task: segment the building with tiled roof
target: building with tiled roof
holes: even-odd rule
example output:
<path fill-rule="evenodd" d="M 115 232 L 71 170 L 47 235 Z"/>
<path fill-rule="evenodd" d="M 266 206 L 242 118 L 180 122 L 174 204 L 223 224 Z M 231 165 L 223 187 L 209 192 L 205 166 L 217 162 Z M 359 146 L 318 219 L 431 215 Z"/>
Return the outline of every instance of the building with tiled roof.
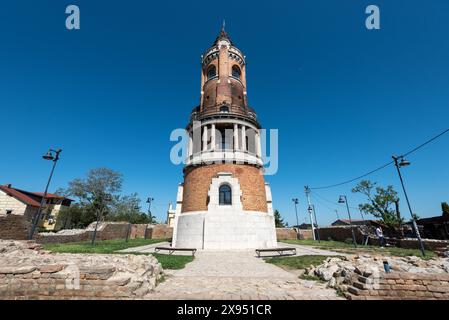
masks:
<path fill-rule="evenodd" d="M 6 185 L 0 185 L 0 216 L 13 215 L 23 215 L 33 217 L 37 214 L 39 207 L 43 197 L 43 192 L 33 192 L 22 190 L 17 188 L 13 188 L 11 184 Z M 47 193 L 44 210 L 42 211 L 41 218 L 38 225 L 48 230 L 52 230 L 55 228 L 58 215 L 61 209 L 65 207 L 69 207 L 72 201 L 71 199 L 51 193 Z"/>

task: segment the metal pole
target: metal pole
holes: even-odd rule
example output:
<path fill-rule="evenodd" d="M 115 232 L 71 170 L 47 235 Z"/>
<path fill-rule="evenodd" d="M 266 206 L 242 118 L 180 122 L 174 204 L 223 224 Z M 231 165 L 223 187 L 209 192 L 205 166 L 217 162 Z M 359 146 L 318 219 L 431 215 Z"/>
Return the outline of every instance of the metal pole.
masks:
<path fill-rule="evenodd" d="M 56 156 L 53 161 L 53 164 L 51 172 L 48 180 L 46 186 L 44 193 L 39 206 L 38 211 L 35 217 L 34 218 L 30 232 L 28 236 L 28 240 L 32 240 L 38 223 L 39 222 L 43 207 L 46 200 L 47 195 L 49 186 L 56 166 L 57 162 L 59 159 L 59 154 L 62 150 L 60 149 L 56 151 Z"/>
<path fill-rule="evenodd" d="M 351 226 L 351 230 L 353 239 L 354 246 L 357 247 L 356 239 L 355 237 L 354 228 L 352 223 L 351 214 L 350 216 L 350 211 L 348 203 L 347 198 L 348 197 L 344 196 L 347 209 L 348 213 L 349 221 Z"/>
<path fill-rule="evenodd" d="M 98 209 L 97 212 L 96 217 L 96 221 L 97 219 L 93 235 L 91 244 L 94 245 L 96 238 L 97 230 L 99 222 L 99 215 L 100 217 L 99 213 L 101 209 Z"/>
<path fill-rule="evenodd" d="M 299 239 L 299 222 L 297 210 L 298 199 L 296 198 L 292 199 L 292 202 L 293 200 L 295 206 L 295 210 L 297 225 L 297 239 Z"/>
<path fill-rule="evenodd" d="M 413 214 L 409 200 L 404 184 L 400 169 L 400 164 L 399 166 L 398 161 L 399 157 L 393 156 L 392 157 L 395 163 L 403 191 L 405 196 L 409 211 L 410 211 L 412 222 L 413 227 L 418 240 L 421 252 L 424 257 L 425 255 L 425 250 L 424 245 L 422 241 L 416 221 Z"/>
<path fill-rule="evenodd" d="M 320 244 L 320 242 L 319 228 L 316 216 L 316 213 L 314 205 L 312 205 L 313 212 L 314 218 L 316 224 L 317 234 L 317 239 Z"/>
<path fill-rule="evenodd" d="M 339 217 L 338 210 L 335 210 L 337 217 L 338 221 L 340 218 Z"/>
<path fill-rule="evenodd" d="M 147 201 L 148 205 L 149 203 L 148 212 L 150 223 L 152 223 L 152 218 L 153 220 L 152 216 L 151 209 L 151 204 L 154 199 L 155 198 L 148 197 Z"/>
<path fill-rule="evenodd" d="M 315 229 L 313 221 L 312 212 L 309 212 L 310 219 L 311 223 L 312 229 L 313 240 L 316 240 L 315 231 Z M 309 207 L 310 205 L 311 207 L 310 194 L 310 190 L 308 186 L 305 186 L 305 192 L 307 199 Z"/>

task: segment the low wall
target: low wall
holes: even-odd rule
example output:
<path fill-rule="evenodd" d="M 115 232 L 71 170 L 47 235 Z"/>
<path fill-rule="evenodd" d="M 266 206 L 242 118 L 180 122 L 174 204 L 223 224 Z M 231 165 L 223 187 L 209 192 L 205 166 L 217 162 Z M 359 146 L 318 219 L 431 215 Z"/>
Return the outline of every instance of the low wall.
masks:
<path fill-rule="evenodd" d="M 352 234 L 351 227 L 342 226 L 340 227 L 333 227 L 319 228 L 319 233 L 321 241 L 322 240 L 327 240 L 331 239 L 331 240 L 344 242 L 347 239 L 352 239 Z M 363 239 L 363 235 L 357 227 L 354 227 L 354 232 L 356 239 L 357 243 L 362 243 Z"/>
<path fill-rule="evenodd" d="M 303 240 L 308 240 L 313 239 L 313 235 L 312 230 L 304 230 L 300 229 L 300 239 Z"/>
<path fill-rule="evenodd" d="M 291 228 L 276 228 L 276 233 L 277 239 L 278 241 L 285 240 L 296 240 L 297 238 L 297 233 L 295 229 Z"/>
<path fill-rule="evenodd" d="M 437 273 L 433 274 L 425 273 L 417 273 L 397 272 L 382 275 L 378 280 L 371 278 L 359 277 L 357 282 L 353 283 L 353 286 L 349 288 L 347 297 L 352 300 L 437 300 L 449 300 L 449 274 L 445 273 Z"/>
<path fill-rule="evenodd" d="M 28 249 L 34 244 L 26 242 L 0 240 L 0 300 L 37 299 L 141 299 L 146 297 L 156 286 L 162 275 L 162 267 L 154 257 L 138 255 L 68 254 L 51 254 L 43 252 L 36 254 L 36 250 L 41 250 L 34 245 L 34 249 Z"/>
<path fill-rule="evenodd" d="M 18 215 L 11 214 L 5 215 L 0 216 L 0 239 L 21 240 L 25 240 L 28 236 L 30 231 L 31 225 L 31 218 L 23 215 Z"/>
<path fill-rule="evenodd" d="M 319 230 L 320 235 L 320 239 L 325 240 L 331 239 L 335 241 L 344 241 L 347 239 L 352 239 L 351 227 L 347 226 L 341 226 L 337 227 L 333 227 L 321 228 Z M 445 240 L 423 239 L 424 246 L 426 250 L 436 250 L 440 248 L 444 248 L 449 246 L 449 240 Z M 409 238 L 403 239 L 397 239 L 396 242 L 397 247 L 404 248 L 415 249 L 419 248 L 419 245 L 417 239 Z M 361 244 L 363 241 L 363 235 L 358 227 L 354 227 L 354 232 L 356 237 L 357 243 Z M 379 240 L 376 238 L 370 238 L 368 244 L 376 246 L 379 245 Z"/>
<path fill-rule="evenodd" d="M 173 227 L 169 227 L 168 225 L 164 224 L 158 224 L 154 225 L 148 225 L 147 229 L 146 230 L 146 238 L 149 239 L 171 239 L 173 236 Z"/>
<path fill-rule="evenodd" d="M 129 232 L 129 239 L 144 238 L 146 232 L 146 239 L 167 239 L 172 237 L 173 228 L 169 228 L 167 225 L 157 224 L 159 225 L 136 224 L 130 224 L 126 222 L 102 222 L 98 224 L 96 239 L 102 240 L 125 239 Z M 73 231 L 73 234 L 70 234 L 70 230 L 66 230 L 56 233 L 40 233 L 35 236 L 36 243 L 61 243 L 85 241 L 92 239 L 96 222 L 94 222 L 87 227 L 86 229 Z"/>

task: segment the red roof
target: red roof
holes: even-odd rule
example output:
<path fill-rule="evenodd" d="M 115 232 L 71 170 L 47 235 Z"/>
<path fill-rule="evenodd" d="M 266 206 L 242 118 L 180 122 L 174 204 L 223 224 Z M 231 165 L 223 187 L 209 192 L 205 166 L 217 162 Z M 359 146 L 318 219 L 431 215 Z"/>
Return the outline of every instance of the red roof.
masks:
<path fill-rule="evenodd" d="M 46 198 L 49 199 L 53 198 L 56 199 L 65 199 L 65 197 L 50 193 L 47 193 L 47 194 Z M 42 192 L 29 192 L 40 197 L 42 197 L 44 193 Z"/>
<path fill-rule="evenodd" d="M 39 207 L 41 199 L 44 193 L 42 192 L 30 192 L 10 187 L 10 185 L 0 185 L 0 190 L 1 190 L 11 196 L 28 205 L 35 207 Z M 59 199 L 61 200 L 66 199 L 72 201 L 74 200 L 65 197 L 50 193 L 47 193 L 46 199 Z M 32 197 L 34 194 L 38 199 Z"/>
<path fill-rule="evenodd" d="M 38 207 L 40 206 L 40 203 L 28 196 L 18 190 L 17 190 L 6 185 L 0 185 L 0 190 L 26 204 L 31 206 Z"/>

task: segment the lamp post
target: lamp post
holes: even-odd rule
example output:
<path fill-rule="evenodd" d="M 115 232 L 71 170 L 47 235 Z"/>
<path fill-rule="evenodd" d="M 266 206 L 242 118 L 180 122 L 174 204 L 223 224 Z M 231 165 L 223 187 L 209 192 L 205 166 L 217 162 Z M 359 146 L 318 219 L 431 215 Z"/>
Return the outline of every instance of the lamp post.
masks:
<path fill-rule="evenodd" d="M 351 230 L 354 246 L 355 247 L 357 247 L 357 245 L 354 230 L 351 217 L 350 211 L 348 203 L 347 198 L 345 195 L 341 195 L 339 198 L 338 203 L 344 203 L 346 204 L 349 220 L 351 226 Z"/>
<path fill-rule="evenodd" d="M 148 209 L 149 223 L 152 223 L 151 205 L 152 201 L 154 201 L 154 198 L 150 197 L 148 197 L 146 201 L 147 204 L 148 202 Z M 144 239 L 147 239 L 147 235 L 148 223 L 147 223 L 145 228 L 144 235 Z"/>
<path fill-rule="evenodd" d="M 316 237 L 319 243 L 320 243 L 320 240 L 319 229 L 317 221 L 315 208 L 313 204 L 308 206 L 308 211 L 311 217 L 313 213 L 314 221 L 314 223 L 312 220 L 312 224 L 314 224 L 316 232 Z"/>
<path fill-rule="evenodd" d="M 100 211 L 102 217 L 103 215 L 105 207 L 105 206 L 102 200 L 103 200 L 106 202 L 108 202 L 112 200 L 112 197 L 109 195 L 103 195 L 105 196 L 100 196 L 100 209 L 99 207 L 96 211 L 96 223 L 93 235 L 91 244 L 94 245 L 95 243 L 97 232 L 99 222 L 100 218 Z"/>
<path fill-rule="evenodd" d="M 407 203 L 408 208 L 411 216 L 412 222 L 413 227 L 418 240 L 421 252 L 423 256 L 425 256 L 425 252 L 424 245 L 422 241 L 416 221 L 412 211 L 408 196 L 406 191 L 401 173 L 400 168 L 402 167 L 409 166 L 410 162 L 405 159 L 404 156 L 392 156 L 393 159 L 396 167 L 401 184 Z"/>
<path fill-rule="evenodd" d="M 292 200 L 295 206 L 295 210 L 297 226 L 297 239 L 299 239 L 299 223 L 297 210 L 297 206 L 299 202 L 298 198 L 293 198 Z"/>
<path fill-rule="evenodd" d="M 148 203 L 148 212 L 150 223 L 152 223 L 153 219 L 151 211 L 151 204 L 153 200 L 154 202 L 154 198 L 150 197 L 148 197 L 146 203 Z"/>
<path fill-rule="evenodd" d="M 309 187 L 307 186 L 305 186 L 304 189 L 305 189 L 305 193 L 307 198 L 308 206 L 311 206 L 310 196 L 310 192 L 311 192 Z M 313 219 L 311 212 L 309 210 L 309 214 L 311 223 L 312 230 L 313 240 L 316 240 L 315 234 L 315 230 L 314 226 Z"/>
<path fill-rule="evenodd" d="M 59 155 L 62 151 L 62 149 L 56 149 L 58 150 L 50 149 L 49 150 L 43 157 L 43 159 L 51 161 L 53 161 L 53 164 L 50 175 L 48 179 L 46 187 L 38 209 L 38 211 L 33 220 L 29 235 L 28 236 L 28 240 L 32 240 L 43 209 L 46 199 L 48 191 L 49 186 L 56 166 L 57 162 L 59 159 Z"/>

